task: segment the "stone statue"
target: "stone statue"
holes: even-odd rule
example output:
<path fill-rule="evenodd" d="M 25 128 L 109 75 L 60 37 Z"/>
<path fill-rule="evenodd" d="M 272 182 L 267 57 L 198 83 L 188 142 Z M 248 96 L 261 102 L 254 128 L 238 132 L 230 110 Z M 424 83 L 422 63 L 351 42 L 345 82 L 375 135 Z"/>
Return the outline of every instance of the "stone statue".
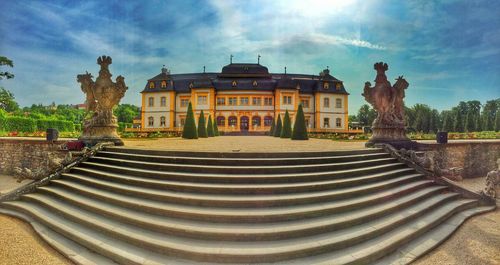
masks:
<path fill-rule="evenodd" d="M 102 56 L 97 58 L 97 62 L 101 67 L 99 74 L 95 82 L 92 80 L 93 76 L 89 73 L 77 75 L 77 80 L 81 85 L 81 89 L 86 95 L 86 102 L 87 110 L 93 112 L 93 116 L 89 119 L 84 121 L 83 132 L 80 139 L 86 143 L 93 145 L 99 142 L 112 142 L 116 145 L 123 145 L 123 142 L 118 135 L 116 130 L 118 126 L 116 117 L 113 114 L 112 108 L 118 104 L 128 88 L 125 84 L 123 76 L 117 76 L 115 84 L 111 79 L 112 74 L 109 71 L 108 66 L 113 62 L 110 56 Z"/>
<path fill-rule="evenodd" d="M 483 192 L 488 196 L 492 198 L 500 198 L 500 158 L 498 159 L 497 160 L 497 169 L 489 172 L 486 177 L 486 186 Z"/>
<path fill-rule="evenodd" d="M 371 146 L 377 143 L 391 143 L 407 147 L 411 142 L 405 133 L 405 119 L 403 98 L 405 97 L 405 90 L 410 85 L 401 75 L 396 79 L 396 83 L 392 87 L 385 74 L 388 69 L 388 64 L 381 62 L 374 64 L 374 69 L 378 72 L 375 81 L 375 86 L 371 87 L 370 81 L 365 83 L 363 95 L 366 101 L 372 105 L 378 114 L 372 125 L 373 134 L 366 145 Z"/>

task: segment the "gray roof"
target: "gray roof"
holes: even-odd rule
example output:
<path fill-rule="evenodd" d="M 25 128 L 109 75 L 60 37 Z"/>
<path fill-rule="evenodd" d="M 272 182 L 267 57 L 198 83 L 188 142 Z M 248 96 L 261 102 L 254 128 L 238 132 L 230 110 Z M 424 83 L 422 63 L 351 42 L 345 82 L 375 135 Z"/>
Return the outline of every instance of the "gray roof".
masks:
<path fill-rule="evenodd" d="M 173 90 L 179 93 L 190 93 L 191 89 L 202 88 L 214 88 L 217 90 L 248 90 L 273 91 L 277 88 L 294 89 L 299 87 L 299 92 L 310 94 L 317 92 L 343 94 L 348 94 L 343 85 L 342 81 L 332 76 L 327 68 L 318 75 L 297 74 L 269 73 L 267 67 L 257 64 L 247 64 L 235 63 L 224 66 L 221 73 L 199 73 L 171 74 L 163 72 L 150 79 L 142 92 L 150 92 L 169 91 Z M 161 88 L 161 81 L 167 81 L 167 88 Z M 155 88 L 149 88 L 149 82 L 155 82 Z M 328 89 L 323 88 L 325 82 L 329 83 Z M 336 85 L 340 83 L 340 89 L 336 89 Z M 235 80 L 235 85 L 232 84 Z"/>

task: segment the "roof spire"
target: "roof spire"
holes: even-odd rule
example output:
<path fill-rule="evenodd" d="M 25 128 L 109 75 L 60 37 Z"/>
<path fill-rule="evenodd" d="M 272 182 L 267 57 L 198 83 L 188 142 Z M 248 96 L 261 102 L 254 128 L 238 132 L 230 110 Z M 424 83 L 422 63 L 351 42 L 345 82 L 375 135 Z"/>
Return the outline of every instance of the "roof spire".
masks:
<path fill-rule="evenodd" d="M 287 67 L 285 65 L 284 69 L 284 73 L 287 74 Z"/>
<path fill-rule="evenodd" d="M 262 55 L 258 54 L 258 64 L 260 64 L 260 60 L 261 56 Z"/>
<path fill-rule="evenodd" d="M 205 71 L 206 67 L 204 65 L 203 67 L 203 73 L 205 73 Z"/>
<path fill-rule="evenodd" d="M 161 72 L 166 74 L 169 75 L 170 73 L 170 72 L 165 66 L 164 64 L 161 70 Z"/>
<path fill-rule="evenodd" d="M 230 58 L 230 64 L 232 64 L 233 55 L 231 53 Z"/>

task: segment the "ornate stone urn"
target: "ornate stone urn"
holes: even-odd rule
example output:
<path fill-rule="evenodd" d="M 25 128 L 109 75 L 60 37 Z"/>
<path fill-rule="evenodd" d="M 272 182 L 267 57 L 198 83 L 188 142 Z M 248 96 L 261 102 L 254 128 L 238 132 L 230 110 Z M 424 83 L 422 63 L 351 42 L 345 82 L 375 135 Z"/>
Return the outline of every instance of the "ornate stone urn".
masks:
<path fill-rule="evenodd" d="M 84 121 L 83 133 L 79 139 L 83 141 L 87 144 L 94 145 L 100 142 L 112 142 L 116 145 L 124 145 L 117 132 L 117 120 L 112 111 L 113 107 L 118 104 L 128 88 L 125 84 L 124 77 L 120 76 L 116 77 L 116 82 L 113 82 L 111 78 L 112 75 L 109 71 L 108 66 L 113 62 L 110 56 L 102 56 L 97 58 L 97 62 L 101 67 L 99 74 L 95 82 L 92 80 L 93 76 L 89 73 L 81 74 L 77 76 L 77 80 L 81 85 L 81 89 L 86 95 L 86 107 L 88 111 L 92 111 L 94 116 Z"/>
<path fill-rule="evenodd" d="M 405 97 L 405 90 L 410 84 L 400 75 L 392 87 L 385 74 L 388 69 L 388 64 L 381 62 L 374 64 L 374 68 L 377 72 L 374 86 L 372 88 L 370 82 L 366 82 L 363 95 L 366 101 L 371 104 L 378 114 L 372 125 L 373 135 L 365 145 L 371 147 L 378 143 L 387 143 L 401 147 L 410 147 L 413 142 L 406 136 L 405 127 L 405 118 L 403 98 Z"/>

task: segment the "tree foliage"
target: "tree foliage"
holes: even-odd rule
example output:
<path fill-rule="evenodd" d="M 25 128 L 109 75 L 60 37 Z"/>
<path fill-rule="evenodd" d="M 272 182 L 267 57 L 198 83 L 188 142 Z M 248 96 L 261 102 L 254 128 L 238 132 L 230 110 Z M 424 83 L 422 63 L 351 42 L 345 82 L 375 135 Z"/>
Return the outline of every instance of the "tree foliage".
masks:
<path fill-rule="evenodd" d="M 6 66 L 13 67 L 13 61 L 4 56 L 0 56 L 0 66 Z M 5 71 L 6 72 L 0 71 L 0 80 L 5 79 L 9 79 L 14 78 L 14 75 L 12 73 Z"/>
<path fill-rule="evenodd" d="M 213 137 L 215 136 L 214 129 L 212 121 L 211 115 L 208 116 L 207 129 L 207 136 L 209 137 Z"/>
<path fill-rule="evenodd" d="M 208 137 L 207 133 L 207 129 L 205 119 L 203 110 L 202 109 L 198 120 L 198 137 L 202 138 L 206 138 Z"/>
<path fill-rule="evenodd" d="M 14 94 L 9 91 L 5 89 L 0 87 L 0 109 L 2 109 L 8 112 L 13 112 L 19 110 L 19 106 L 15 99 Z"/>
<path fill-rule="evenodd" d="M 302 106 L 300 103 L 297 111 L 295 120 L 292 134 L 291 139 L 294 140 L 308 140 L 307 128 L 306 125 L 305 118 Z"/>
<path fill-rule="evenodd" d="M 133 119 L 139 115 L 140 111 L 139 107 L 129 104 L 120 104 L 115 107 L 114 112 L 114 113 L 117 118 L 118 122 L 133 123 Z"/>
<path fill-rule="evenodd" d="M 280 138 L 291 138 L 292 134 L 291 122 L 288 110 L 286 110 L 285 115 L 283 120 L 283 124 L 280 136 Z"/>
<path fill-rule="evenodd" d="M 274 119 L 273 119 L 271 124 L 269 134 L 270 136 L 274 136 L 275 126 L 276 123 L 275 123 Z"/>
<path fill-rule="evenodd" d="M 215 118 L 214 117 L 213 122 L 214 136 L 220 136 L 220 134 L 218 128 L 217 122 Z"/>
<path fill-rule="evenodd" d="M 191 102 L 189 102 L 187 113 L 187 115 L 183 129 L 182 138 L 189 139 L 198 139 L 198 135 L 194 116 Z"/>
<path fill-rule="evenodd" d="M 281 135 L 282 127 L 282 123 L 280 114 L 278 114 L 278 115 L 275 128 L 274 133 L 274 137 L 280 137 Z"/>

